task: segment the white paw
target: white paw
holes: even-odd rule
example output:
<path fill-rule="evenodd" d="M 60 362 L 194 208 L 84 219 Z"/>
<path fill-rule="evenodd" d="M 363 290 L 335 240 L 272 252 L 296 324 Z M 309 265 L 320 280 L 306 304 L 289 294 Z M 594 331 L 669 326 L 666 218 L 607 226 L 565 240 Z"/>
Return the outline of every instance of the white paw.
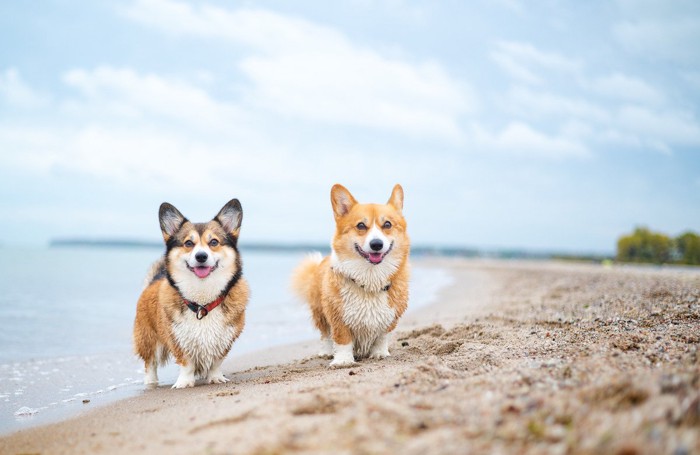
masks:
<path fill-rule="evenodd" d="M 211 375 L 207 377 L 207 382 L 210 384 L 218 384 L 225 383 L 229 382 L 229 378 L 228 380 L 222 373 L 218 373 L 218 374 Z"/>
<path fill-rule="evenodd" d="M 195 381 L 193 377 L 191 380 L 187 379 L 178 378 L 178 380 L 173 384 L 172 388 L 175 389 L 181 389 L 185 388 L 194 387 L 195 383 Z"/>
<path fill-rule="evenodd" d="M 318 354 L 318 357 L 325 358 L 333 358 L 333 343 L 332 339 L 328 338 L 321 338 L 321 348 Z"/>
<path fill-rule="evenodd" d="M 374 342 L 370 351 L 369 357 L 372 359 L 383 359 L 390 356 L 388 348 L 388 338 L 386 334 L 378 336 Z"/>
<path fill-rule="evenodd" d="M 342 345 L 334 344 L 334 352 L 333 359 L 329 366 L 332 368 L 343 368 L 352 366 L 356 364 L 353 353 L 353 343 L 348 343 L 350 344 Z"/>
<path fill-rule="evenodd" d="M 176 382 L 172 387 L 174 389 L 179 389 L 183 388 L 194 387 L 195 383 L 194 367 L 181 367 L 180 373 Z"/>
<path fill-rule="evenodd" d="M 158 385 L 157 362 L 152 362 L 151 364 L 146 366 L 145 370 L 144 385 Z"/>
<path fill-rule="evenodd" d="M 382 350 L 372 351 L 369 356 L 372 359 L 383 359 L 388 357 L 391 355 L 388 350 L 389 349 L 386 349 Z"/>
<path fill-rule="evenodd" d="M 146 373 L 144 379 L 144 384 L 147 385 L 157 385 L 159 381 L 158 382 L 158 377 L 157 373 L 155 369 L 149 369 Z"/>
<path fill-rule="evenodd" d="M 337 356 L 330 362 L 329 367 L 334 368 L 346 368 L 351 367 L 357 365 L 357 364 L 353 358 L 349 359 L 339 359 Z"/>

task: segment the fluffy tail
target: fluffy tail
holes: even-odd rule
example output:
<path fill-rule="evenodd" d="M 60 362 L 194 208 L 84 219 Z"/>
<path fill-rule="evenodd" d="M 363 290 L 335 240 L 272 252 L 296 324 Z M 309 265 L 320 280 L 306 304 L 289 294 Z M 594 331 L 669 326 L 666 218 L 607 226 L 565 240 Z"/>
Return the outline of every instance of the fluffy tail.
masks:
<path fill-rule="evenodd" d="M 148 272 L 144 281 L 144 289 L 148 287 L 152 282 L 165 276 L 165 258 L 161 258 L 152 264 Z"/>
<path fill-rule="evenodd" d="M 322 262 L 323 258 L 319 252 L 310 254 L 304 258 L 294 271 L 292 275 L 291 285 L 292 289 L 299 298 L 310 304 L 312 300 L 312 290 L 314 287 L 315 277 L 319 264 Z"/>

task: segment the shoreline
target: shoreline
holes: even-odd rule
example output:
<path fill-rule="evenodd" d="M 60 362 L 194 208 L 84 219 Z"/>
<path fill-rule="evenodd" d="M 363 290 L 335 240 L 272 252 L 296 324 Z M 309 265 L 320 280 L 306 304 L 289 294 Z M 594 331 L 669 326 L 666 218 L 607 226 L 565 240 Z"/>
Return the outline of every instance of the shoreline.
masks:
<path fill-rule="evenodd" d="M 446 267 L 453 275 L 453 283 L 440 290 L 438 300 L 403 317 L 392 338 L 390 358 L 383 361 L 362 361 L 350 369 L 328 370 L 326 360 L 311 357 L 318 347 L 313 340 L 227 359 L 223 369 L 230 383 L 176 391 L 162 386 L 133 397 L 99 407 L 68 420 L 0 436 L 7 453 L 48 451 L 52 453 L 197 452 L 227 453 L 235 445 L 240 453 L 349 451 L 423 453 L 457 453 L 465 451 L 615 451 L 632 447 L 639 453 L 700 450 L 700 370 L 697 350 L 700 343 L 700 274 L 695 271 L 639 270 L 553 262 L 429 259 L 420 264 Z M 655 432 L 642 431 L 651 425 Z"/>
<path fill-rule="evenodd" d="M 143 385 L 143 366 L 129 350 L 97 353 L 80 353 L 56 357 L 34 358 L 0 364 L 0 399 L 5 401 L 0 404 L 0 437 L 39 426 L 60 422 L 127 398 L 142 395 L 146 390 Z M 297 346 L 312 343 L 315 332 L 310 322 L 308 312 L 303 303 L 292 299 L 284 315 L 291 316 L 280 333 L 278 315 L 269 321 L 265 319 L 267 309 L 258 294 L 258 301 L 253 301 L 255 308 L 249 308 L 247 327 L 225 360 L 224 371 L 237 372 L 256 366 L 256 360 L 262 358 L 276 358 L 277 352 L 286 352 L 290 349 L 288 345 Z M 407 314 L 419 309 L 435 300 L 440 289 L 450 282 L 449 270 L 438 267 L 424 268 L 422 260 L 414 260 L 415 269 L 421 276 L 412 285 L 413 303 Z M 160 383 L 163 387 L 175 382 L 179 369 L 172 361 L 164 367 L 159 368 Z M 265 330 L 269 328 L 275 329 L 274 335 L 284 335 L 274 340 Z M 275 295 L 264 294 L 263 298 L 275 298 Z M 23 411 L 25 415 L 16 415 L 17 411 Z"/>
<path fill-rule="evenodd" d="M 143 386 L 142 377 L 136 374 L 137 379 L 115 386 L 106 386 L 96 392 L 91 390 L 86 393 L 79 393 L 75 395 L 68 395 L 57 404 L 64 407 L 60 409 L 43 406 L 36 409 L 38 413 L 22 417 L 15 417 L 15 423 L 8 426 L 8 430 L 0 432 L 0 440 L 18 433 L 58 424 L 82 417 L 98 409 L 114 405 L 122 401 L 140 397 L 152 391 Z M 314 356 L 319 346 L 316 338 L 310 338 L 305 340 L 263 348 L 238 354 L 229 355 L 221 366 L 227 377 L 260 367 L 265 367 L 288 362 L 301 358 Z M 416 308 L 410 308 L 400 321 L 399 329 L 413 320 L 413 313 L 435 305 L 444 289 L 452 285 L 452 278 L 448 277 L 446 283 L 444 276 L 436 291 L 422 292 L 421 298 L 429 300 Z M 429 259 L 421 258 L 413 261 L 417 269 L 435 269 L 450 275 L 450 267 L 443 264 L 444 259 Z M 85 362 L 89 359 L 105 359 L 108 355 L 93 354 L 81 356 L 69 356 L 57 359 L 41 359 L 24 362 L 26 364 L 62 361 L 66 360 L 73 364 Z M 177 366 L 172 361 L 165 367 L 160 369 L 161 382 L 157 389 L 168 389 L 177 376 Z M 134 357 L 134 368 L 143 369 Z M 196 387 L 210 387 L 198 380 Z M 82 399 L 87 399 L 91 402 L 82 404 Z M 49 415 L 43 414 L 48 410 L 53 412 Z M 7 364 L 9 368 L 15 364 Z M 297 302 L 300 307 L 304 304 Z M 22 421 L 16 419 L 27 419 Z"/>

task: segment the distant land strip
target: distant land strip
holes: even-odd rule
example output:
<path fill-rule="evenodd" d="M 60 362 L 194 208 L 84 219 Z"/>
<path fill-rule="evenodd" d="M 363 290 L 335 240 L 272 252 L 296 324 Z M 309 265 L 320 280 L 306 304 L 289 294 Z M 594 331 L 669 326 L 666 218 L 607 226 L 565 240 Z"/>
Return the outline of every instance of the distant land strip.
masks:
<path fill-rule="evenodd" d="M 486 250 L 463 247 L 417 245 L 411 247 L 411 256 L 465 257 L 472 258 L 517 259 L 537 259 L 544 260 L 549 259 L 570 260 L 590 262 L 599 262 L 613 259 L 613 255 L 587 254 L 575 254 L 531 251 L 514 249 Z M 162 249 L 164 243 L 157 241 L 109 239 L 63 238 L 65 239 L 52 239 L 48 245 L 52 248 L 76 247 L 99 248 L 139 248 Z M 293 244 L 252 242 L 254 243 L 242 242 L 239 247 L 244 251 L 252 251 L 289 253 L 318 251 L 327 255 L 330 251 L 329 245 L 305 243 Z"/>

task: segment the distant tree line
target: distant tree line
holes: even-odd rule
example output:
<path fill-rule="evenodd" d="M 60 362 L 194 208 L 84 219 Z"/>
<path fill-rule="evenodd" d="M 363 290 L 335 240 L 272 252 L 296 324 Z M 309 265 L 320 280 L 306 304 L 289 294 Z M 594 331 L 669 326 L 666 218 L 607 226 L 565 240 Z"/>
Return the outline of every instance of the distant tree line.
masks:
<path fill-rule="evenodd" d="M 617 260 L 624 262 L 637 262 L 663 264 L 668 263 L 696 265 L 700 265 L 700 235 L 690 231 L 682 234 L 676 238 L 672 238 L 662 233 L 654 232 L 644 227 L 637 227 L 631 234 L 620 237 L 617 243 Z"/>

